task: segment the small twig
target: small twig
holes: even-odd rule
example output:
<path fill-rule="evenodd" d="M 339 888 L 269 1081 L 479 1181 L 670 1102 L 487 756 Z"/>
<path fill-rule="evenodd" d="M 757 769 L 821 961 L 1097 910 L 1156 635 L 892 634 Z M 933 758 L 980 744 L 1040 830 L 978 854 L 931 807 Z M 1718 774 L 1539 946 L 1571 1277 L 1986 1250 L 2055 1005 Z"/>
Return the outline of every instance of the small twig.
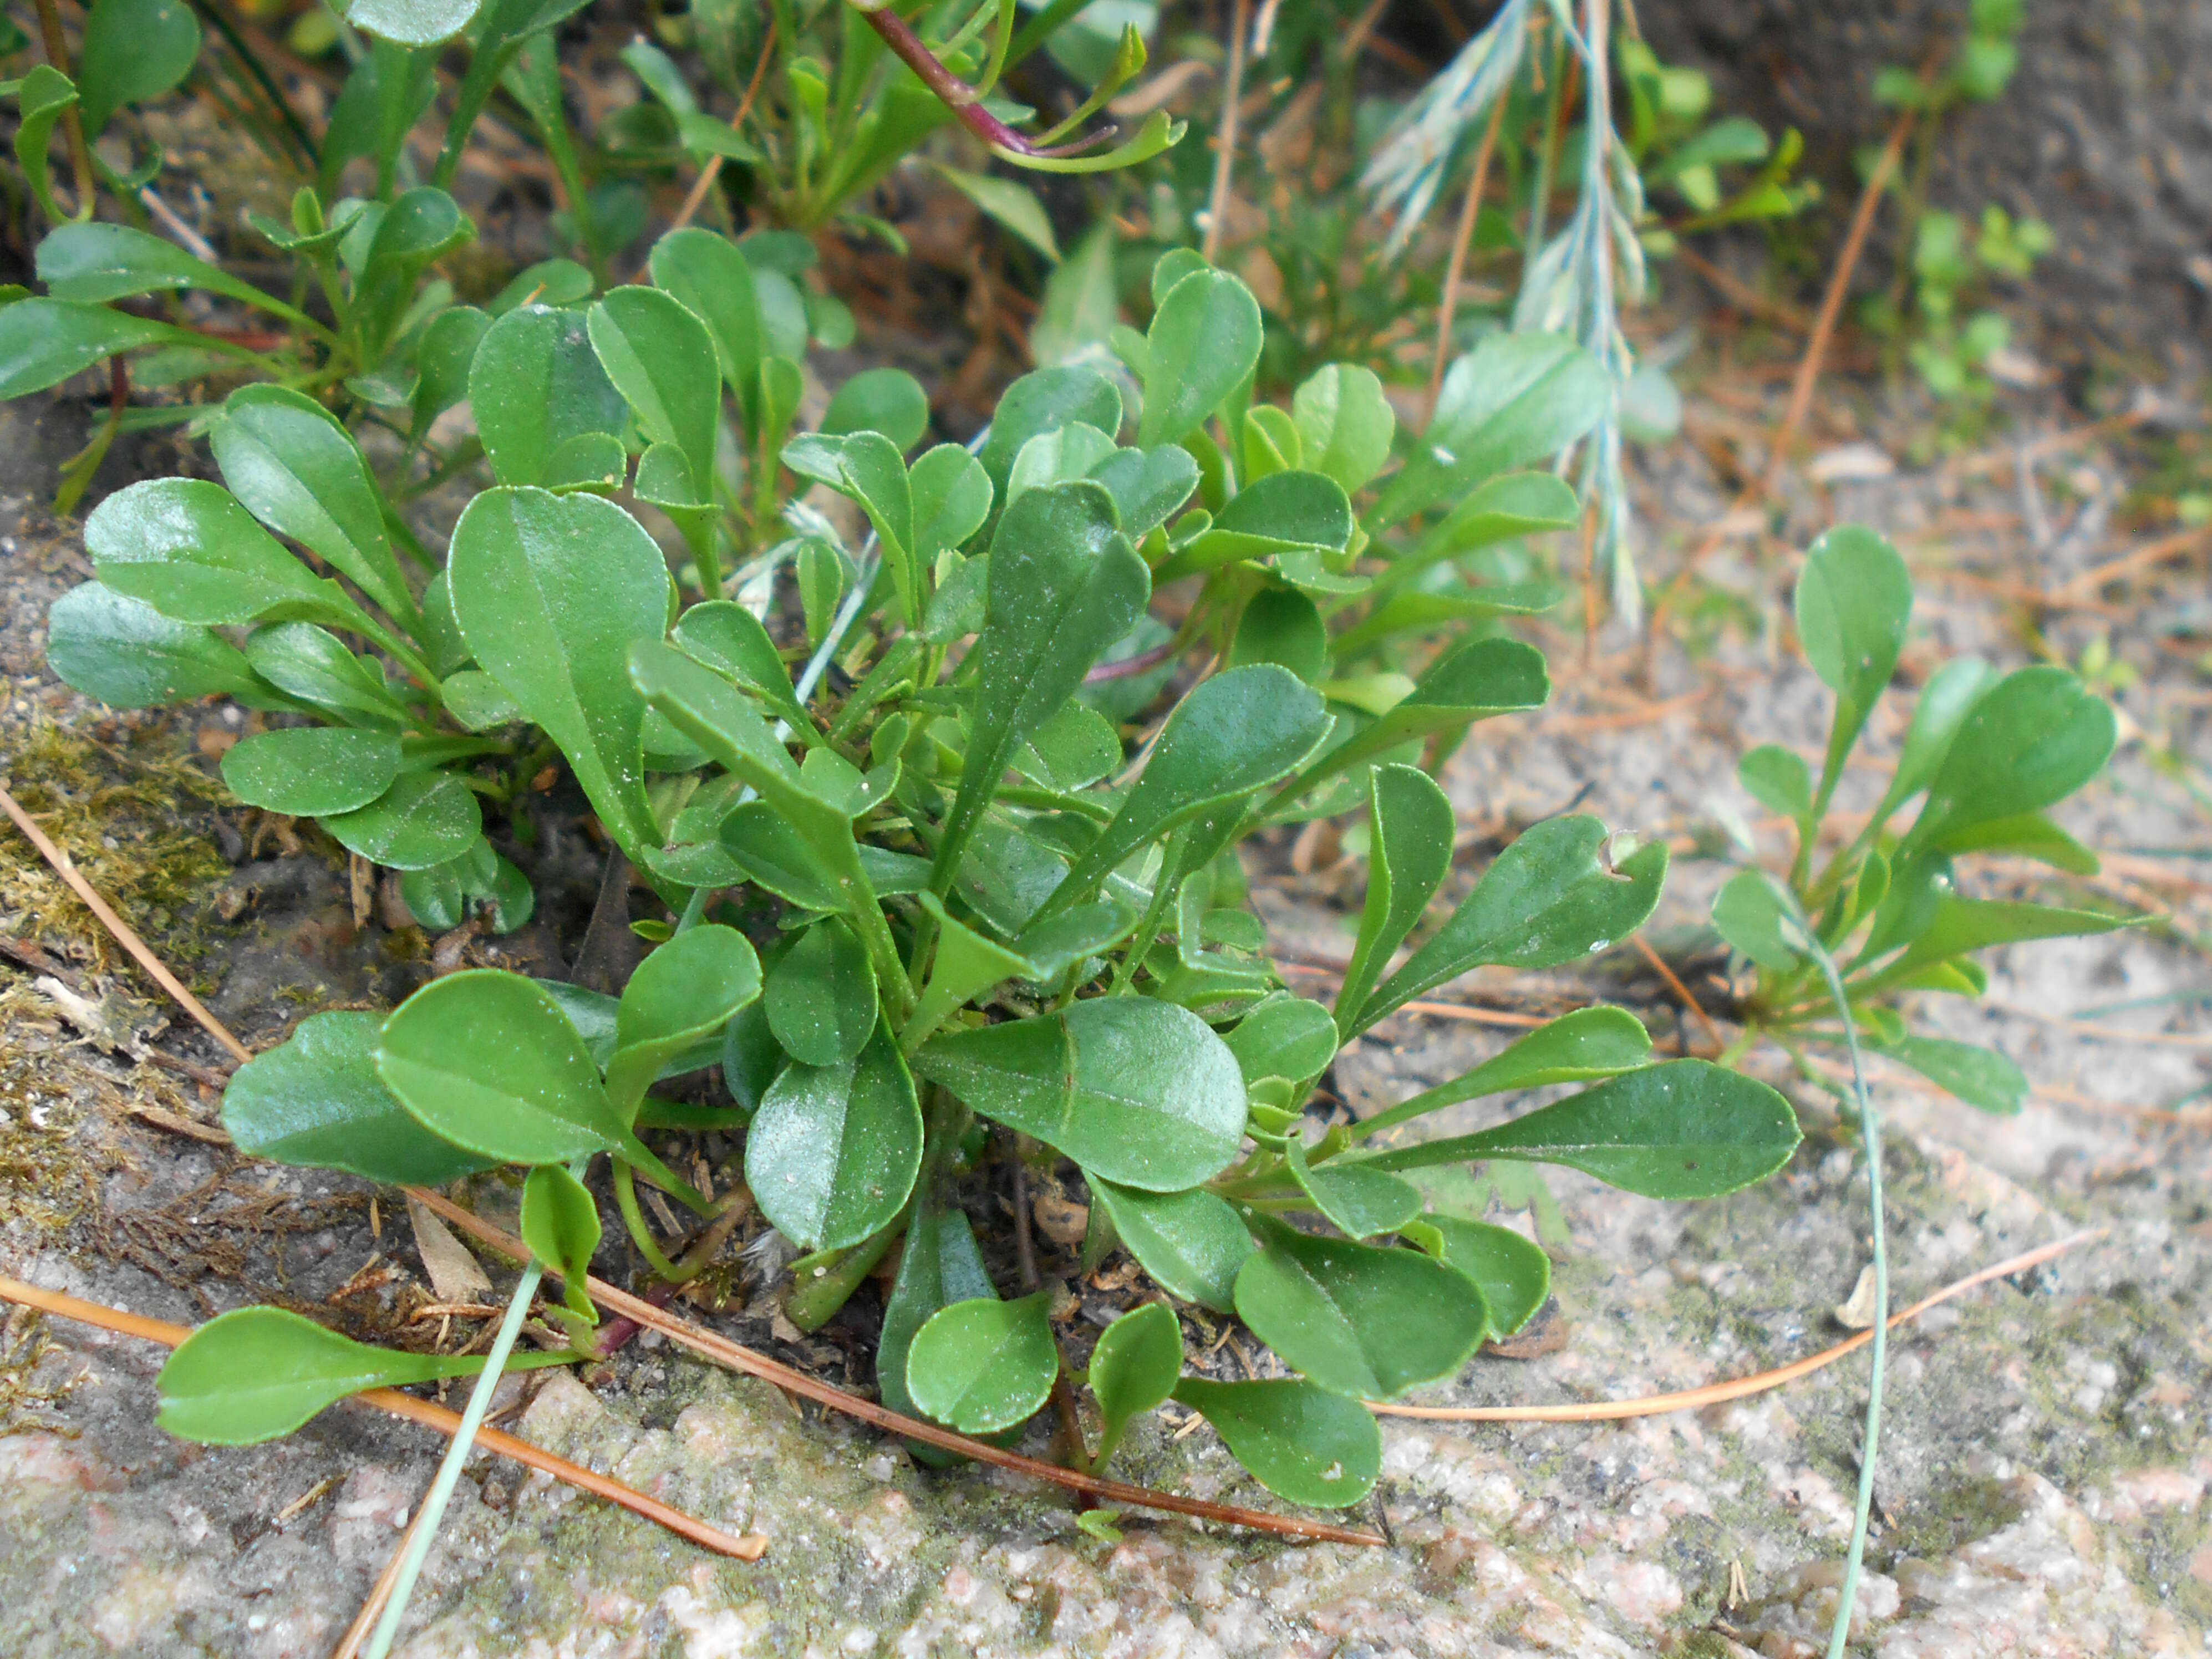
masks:
<path fill-rule="evenodd" d="M 987 144 L 1020 157 L 1057 158 L 1080 154 L 1111 139 L 1115 131 L 1110 125 L 1073 143 L 1044 147 L 1013 130 L 986 108 L 979 94 L 952 73 L 885 0 L 849 0 L 888 47 L 969 131 Z"/>
<path fill-rule="evenodd" d="M 1555 1422 L 1611 1420 L 1703 1408 L 1778 1389 L 1829 1366 L 1874 1340 L 1871 1328 L 1855 1334 L 1836 1346 L 1779 1368 L 1746 1377 L 1685 1390 L 1625 1401 L 1494 1407 L 1436 1407 L 1370 1401 L 1368 1407 L 1378 1414 L 1445 1421 Z M 1915 1319 L 1936 1306 L 1981 1285 L 2022 1273 L 2106 1234 L 2107 1228 L 2086 1230 L 1999 1262 L 1960 1279 L 1890 1316 L 1891 1328 Z"/>
<path fill-rule="evenodd" d="M 1717 1050 L 1726 1048 L 1726 1041 L 1717 1025 L 1673 969 L 1639 932 L 1631 935 L 1630 941 L 1684 1006 L 1691 1012 Z"/>
<path fill-rule="evenodd" d="M 1685 244 L 1677 246 L 1674 255 L 1711 285 L 1726 301 L 1736 308 L 1802 334 L 1810 332 L 1814 320 L 1798 307 L 1760 293 Z"/>
<path fill-rule="evenodd" d="M 750 112 L 761 88 L 777 42 L 776 21 L 772 16 L 764 36 L 761 55 L 739 104 L 728 124 L 732 133 L 739 131 Z M 720 172 L 726 157 L 718 153 L 709 155 L 668 230 L 672 232 L 687 227 L 696 215 Z M 633 282 L 646 282 L 650 271 L 642 265 Z"/>
<path fill-rule="evenodd" d="M 176 1073 L 206 1088 L 220 1091 L 227 1087 L 231 1072 L 206 1066 L 149 1046 L 141 1056 L 147 1062 Z"/>
<path fill-rule="evenodd" d="M 79 872 L 67 854 L 57 846 L 5 787 L 0 787 L 0 806 L 43 857 L 109 932 L 169 995 L 241 1063 L 252 1059 L 252 1052 L 201 1004 Z"/>
<path fill-rule="evenodd" d="M 1439 310 L 1436 347 L 1425 400 L 1426 418 L 1432 421 L 1450 355 L 1451 335 L 1467 260 L 1479 220 L 1480 207 L 1508 98 L 1502 93 L 1497 99 L 1477 151 L 1471 178 L 1452 248 Z"/>
<path fill-rule="evenodd" d="M 2064 603 L 2091 597 L 2103 584 L 2185 553 L 2193 551 L 2212 535 L 2212 524 L 2194 526 L 2156 538 L 2129 552 L 2099 565 L 2061 584 L 2049 592 L 2052 603 Z"/>
<path fill-rule="evenodd" d="M 1763 485 L 1765 494 L 1775 490 L 1809 407 L 1822 362 L 1880 203 L 1916 122 L 1917 111 L 1907 108 L 1893 125 L 1861 196 L 1797 371 L 1782 422 L 1778 428 Z"/>
<path fill-rule="evenodd" d="M 895 1412 L 774 1360 L 597 1279 L 586 1277 L 586 1292 L 602 1307 L 653 1330 L 708 1358 L 895 1434 L 1116 1504 L 1170 1511 L 1281 1535 L 1349 1544 L 1381 1546 L 1379 1536 L 1328 1524 L 1205 1501 L 1085 1474 L 1012 1452 L 936 1425 Z M 405 1189 L 443 1218 L 492 1249 L 519 1261 L 528 1254 L 522 1243 L 434 1192 L 411 1188 Z"/>
<path fill-rule="evenodd" d="M 1906 110 L 1893 125 L 1859 198 L 1841 251 L 1794 377 L 1790 398 L 1771 446 L 1767 471 L 1752 478 L 1695 546 L 1652 606 L 1646 634 L 1647 645 L 1656 642 L 1661 620 L 1682 593 L 1697 569 L 1727 538 L 1740 514 L 1755 506 L 1778 485 L 1790 452 L 1806 416 L 1824 358 L 1878 207 L 1896 170 L 1917 118 L 1915 111 Z"/>
<path fill-rule="evenodd" d="M 738 1539 L 627 1486 L 496 1430 L 483 1429 L 477 1435 L 476 1444 L 612 1502 L 710 1549 L 744 1560 L 757 1559 L 766 1548 L 766 1539 L 757 1534 Z M 43 1312 L 176 1348 L 195 1333 L 189 1328 L 134 1315 L 6 1278 L 0 1278 L 0 1297 Z M 373 1389 L 349 1396 L 352 1401 L 453 1436 L 462 1421 L 457 1413 L 393 1389 Z"/>
<path fill-rule="evenodd" d="M 150 185 L 139 191 L 140 201 L 186 250 L 210 264 L 221 265 L 222 257 L 204 237 L 179 216 Z"/>
<path fill-rule="evenodd" d="M 1222 114 L 1216 138 L 1215 167 L 1209 201 L 1208 216 L 1200 251 L 1209 264 L 1217 258 L 1224 229 L 1234 167 L 1250 13 L 1250 0 L 1234 0 L 1230 31 L 1229 58 L 1224 82 Z"/>

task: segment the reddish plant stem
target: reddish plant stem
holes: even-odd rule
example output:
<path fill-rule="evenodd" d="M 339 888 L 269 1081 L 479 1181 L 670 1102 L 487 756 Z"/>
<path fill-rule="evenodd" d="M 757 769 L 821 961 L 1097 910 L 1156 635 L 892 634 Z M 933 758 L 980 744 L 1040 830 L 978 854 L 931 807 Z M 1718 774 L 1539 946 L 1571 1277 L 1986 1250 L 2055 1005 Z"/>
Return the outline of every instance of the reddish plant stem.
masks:
<path fill-rule="evenodd" d="M 992 147 L 1017 155 L 1051 159 L 1079 154 L 1110 139 L 1115 131 L 1110 125 L 1073 143 L 1043 148 L 1016 131 L 986 109 L 978 93 L 950 71 L 884 0 L 883 3 L 856 6 L 888 47 L 973 134 Z"/>

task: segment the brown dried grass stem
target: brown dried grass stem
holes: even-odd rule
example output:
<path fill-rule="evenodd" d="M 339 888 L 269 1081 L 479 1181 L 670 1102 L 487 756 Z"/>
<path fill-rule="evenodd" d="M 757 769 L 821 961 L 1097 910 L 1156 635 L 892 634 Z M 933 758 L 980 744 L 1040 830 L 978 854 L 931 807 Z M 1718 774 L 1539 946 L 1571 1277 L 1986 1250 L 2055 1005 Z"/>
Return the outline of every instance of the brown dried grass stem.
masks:
<path fill-rule="evenodd" d="M 0 806 L 40 854 L 107 930 L 155 981 L 186 1012 L 242 1064 L 253 1056 L 243 1043 L 210 1012 L 79 872 L 65 851 L 57 846 L 7 789 L 0 787 Z"/>
<path fill-rule="evenodd" d="M 1081 1474 L 993 1446 L 936 1425 L 898 1413 L 757 1352 L 595 1278 L 586 1278 L 587 1293 L 602 1307 L 663 1334 L 704 1358 L 893 1433 L 1112 1503 L 1169 1511 L 1281 1535 L 1349 1544 L 1381 1546 L 1385 1540 L 1373 1534 L 1295 1517 L 1212 1503 Z M 410 1188 L 404 1189 L 440 1216 L 480 1242 L 517 1260 L 526 1253 L 522 1243 L 434 1192 Z"/>
<path fill-rule="evenodd" d="M 485 1427 L 478 1431 L 476 1444 L 623 1507 L 713 1551 L 740 1559 L 757 1560 L 766 1549 L 767 1540 L 758 1534 L 736 1538 L 636 1491 L 499 1431 Z M 143 1317 L 6 1278 L 0 1278 L 0 1298 L 46 1313 L 175 1348 L 194 1334 L 191 1328 Z M 457 1413 L 392 1389 L 374 1389 L 349 1396 L 356 1401 L 433 1429 L 450 1437 L 462 1422 Z"/>
<path fill-rule="evenodd" d="M 1461 1407 L 1431 1407 L 1371 1401 L 1365 1403 L 1377 1414 L 1454 1422 L 1563 1422 L 1611 1420 L 1703 1408 L 1780 1388 L 1836 1363 L 1873 1340 L 1873 1330 L 1860 1331 L 1836 1346 L 1779 1368 L 1746 1377 L 1680 1391 L 1620 1401 L 1591 1401 L 1553 1405 Z M 1892 1316 L 1887 1324 L 1893 1328 L 1971 1289 L 1993 1280 L 2027 1271 L 2082 1244 L 2105 1236 L 2106 1229 L 2085 1230 L 1990 1266 L 1956 1281 Z"/>

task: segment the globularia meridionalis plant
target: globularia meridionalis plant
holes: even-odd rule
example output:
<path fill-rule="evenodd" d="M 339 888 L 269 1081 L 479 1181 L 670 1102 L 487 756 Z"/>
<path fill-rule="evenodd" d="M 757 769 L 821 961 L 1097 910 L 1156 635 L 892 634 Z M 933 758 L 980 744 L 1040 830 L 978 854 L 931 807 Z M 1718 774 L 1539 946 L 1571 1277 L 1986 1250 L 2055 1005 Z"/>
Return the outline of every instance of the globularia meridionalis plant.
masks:
<path fill-rule="evenodd" d="M 2116 744 L 2115 714 L 2069 670 L 2044 664 L 2003 673 L 1976 658 L 1952 659 L 1923 685 L 1887 782 L 1873 808 L 1856 823 L 1833 822 L 1833 854 L 1816 860 L 1839 781 L 1898 665 L 1914 595 L 1904 560 L 1875 532 L 1850 526 L 1827 533 L 1808 550 L 1796 591 L 1796 618 L 1808 660 L 1837 701 L 1818 775 L 1796 751 L 1767 744 L 1744 755 L 1738 773 L 1746 793 L 1790 823 L 1796 851 L 1784 872 L 1744 868 L 1718 894 L 1712 921 L 1748 973 L 1745 1047 L 1765 1035 L 1795 1050 L 1807 1043 L 1840 1046 L 1843 1036 L 1820 960 L 1833 956 L 1862 1040 L 1969 1103 L 1992 1112 L 2017 1113 L 2029 1091 L 2027 1079 L 2008 1057 L 1975 1044 L 1911 1031 L 1903 1004 L 1917 993 L 1980 997 L 1989 985 L 1978 953 L 2002 945 L 2112 930 L 2129 918 L 2028 902 L 1973 896 L 1960 889 L 1961 864 L 1972 856 L 2014 856 L 2076 877 L 2097 874 L 2100 860 L 2046 815 L 2101 772 Z M 1895 822 L 1917 797 L 1920 809 L 1901 830 Z"/>
<path fill-rule="evenodd" d="M 1407 1173 L 1477 1158 L 1559 1163 L 1660 1199 L 1726 1194 L 1778 1169 L 1800 1135 L 1772 1089 L 1701 1060 L 1656 1063 L 1633 1016 L 1594 1006 L 1543 1025 L 1478 1068 L 1361 1122 L 1319 1130 L 1305 1108 L 1340 1047 L 1475 967 L 1559 965 L 1621 941 L 1652 913 L 1668 859 L 1581 815 L 1537 823 L 1503 850 L 1439 923 L 1428 912 L 1454 869 L 1452 811 L 1431 771 L 1476 722 L 1546 701 L 1545 660 L 1498 621 L 1557 602 L 1558 590 L 1474 586 L 1460 561 L 1502 540 L 1574 525 L 1574 492 L 1538 464 L 1589 432 L 1608 394 L 1602 366 L 1556 334 L 1498 336 L 1455 366 L 1425 441 L 1394 465 L 1395 422 L 1372 374 L 1324 368 L 1283 409 L 1247 406 L 1261 316 L 1237 279 L 1182 254 L 1160 262 L 1149 331 L 1120 337 L 1127 377 L 1053 368 L 1015 381 L 977 444 L 926 449 L 902 399 L 839 396 L 823 428 L 779 443 L 784 467 L 855 502 L 872 532 L 857 552 L 812 513 L 780 580 L 732 599 L 695 538 L 685 582 L 612 489 L 684 513 L 702 487 L 716 428 L 781 434 L 731 377 L 726 291 L 674 280 L 675 266 L 580 310 L 522 309 L 505 328 L 544 366 L 510 437 L 495 383 L 471 379 L 495 478 L 461 514 L 433 581 L 386 569 L 384 620 L 278 544 L 322 533 L 211 484 L 139 486 L 100 509 L 91 538 L 103 585 L 62 605 L 138 618 L 137 630 L 56 635 L 79 678 L 217 659 L 246 687 L 266 634 L 313 633 L 380 687 L 374 719 L 282 727 L 257 740 L 333 829 L 402 791 L 374 858 L 439 820 L 405 792 L 457 791 L 453 839 L 471 848 L 514 760 L 557 749 L 607 834 L 665 899 L 671 920 L 618 999 L 491 969 L 434 978 L 392 1012 L 318 1014 L 231 1082 L 224 1121 L 246 1151 L 394 1182 L 444 1182 L 496 1167 L 525 1170 L 523 1234 L 570 1289 L 560 1316 L 586 1347 L 594 1316 L 578 1284 L 601 1238 L 598 1187 L 653 1274 L 688 1274 L 639 1204 L 641 1183 L 706 1216 L 669 1139 L 714 1129 L 740 1139 L 751 1199 L 799 1251 L 788 1316 L 818 1326 L 896 1250 L 876 1362 L 884 1401 L 975 1435 L 1018 1431 L 1070 1371 L 1041 1292 L 1002 1298 L 958 1194 L 1002 1159 L 1052 1160 L 1088 1189 L 1091 1264 L 1123 1249 L 1170 1301 L 1240 1318 L 1288 1374 L 1235 1383 L 1185 1375 L 1179 1320 L 1154 1305 L 1109 1328 L 1086 1371 L 1103 1431 L 1068 1456 L 1103 1464 L 1133 1417 L 1173 1397 L 1203 1414 L 1262 1483 L 1294 1502 L 1342 1506 L 1371 1488 L 1381 1442 L 1364 1402 L 1454 1375 L 1486 1336 L 1516 1329 L 1547 1294 L 1546 1259 L 1518 1234 L 1430 1205 Z M 1371 852 L 1355 951 L 1333 1006 L 1285 990 L 1244 896 L 1237 845 L 1256 831 L 1328 814 L 1364 818 Z M 167 1421 L 210 1439 L 275 1434 L 386 1361 L 251 1313 L 209 1326 L 167 1372 Z M 1562 1084 L 1587 1086 L 1476 1133 L 1425 1142 L 1400 1133 L 1440 1108 Z M 289 398 L 242 405 L 295 418 L 347 478 L 359 465 L 342 431 Z M 804 701 L 791 661 L 831 640 L 842 675 Z M 728 1105 L 656 1092 L 665 1080 L 717 1066 Z M 500 866 L 456 902 L 506 904 Z M 1153 594 L 1179 581 L 1180 623 L 1152 618 Z M 477 734 L 447 733 L 459 680 Z M 297 1374 L 301 1389 L 248 1389 L 248 1376 Z M 249 623 L 243 652 L 214 629 Z"/>

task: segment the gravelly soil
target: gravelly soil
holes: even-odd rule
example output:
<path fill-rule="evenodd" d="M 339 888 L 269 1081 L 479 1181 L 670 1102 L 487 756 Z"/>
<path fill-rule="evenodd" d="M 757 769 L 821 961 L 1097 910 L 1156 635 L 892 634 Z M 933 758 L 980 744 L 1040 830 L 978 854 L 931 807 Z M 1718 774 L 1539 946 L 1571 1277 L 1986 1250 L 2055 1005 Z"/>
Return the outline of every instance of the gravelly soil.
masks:
<path fill-rule="evenodd" d="M 412 1656 L 779 1654 L 1809 1655 L 1821 1649 L 1856 1480 L 1863 1361 L 1739 1403 L 1622 1423 L 1509 1429 L 1392 1421 L 1376 1504 L 1390 1547 L 1291 1547 L 1132 1516 L 1119 1546 L 1089 1538 L 1060 1496 L 995 1473 L 918 1471 L 897 1446 L 646 1341 L 591 1376 L 509 1385 L 510 1429 L 724 1524 L 769 1534 L 761 1565 L 722 1564 L 539 1478 L 477 1459 L 434 1553 L 403 1650 Z M 2005 1047 L 2041 1085 L 2021 1117 L 1998 1122 L 1887 1078 L 1893 1257 L 1905 1296 L 2086 1224 L 2104 1236 L 2042 1273 L 1980 1290 L 1899 1334 L 1876 1486 L 1878 1522 L 1856 1650 L 1893 1658 L 2203 1652 L 2212 1615 L 2206 1304 L 2212 1285 L 2212 1156 L 2189 1097 L 2209 1080 L 2203 1005 L 2169 1000 L 2069 1025 L 2076 1010 L 2212 987 L 2203 956 L 2148 928 L 2002 959 L 1985 1007 L 1933 1010 L 1943 1028 Z M 152 1426 L 155 1351 L 74 1326 L 15 1319 L 0 1358 L 0 1652 L 312 1656 L 327 1651 L 390 1551 L 438 1451 L 425 1433 L 343 1407 L 275 1446 L 203 1450 Z M 433 1340 L 435 1321 L 396 1324 L 429 1297 L 407 1218 L 344 1180 L 255 1166 L 175 1127 L 212 1120 L 212 1092 L 131 1057 L 146 1042 L 205 1062 L 214 1053 L 106 951 L 10 840 L 0 845 L 0 933 L 36 938 L 103 1012 L 89 1035 L 27 973 L 0 963 L 0 1270 L 148 1314 L 188 1322 L 254 1298 L 311 1304 L 356 1328 Z M 81 555 L 11 477 L 0 546 L 0 775 L 52 805 L 76 857 L 149 896 L 118 896 L 256 1044 L 314 1006 L 391 1000 L 426 972 L 420 939 L 356 920 L 343 869 L 185 788 L 177 769 L 236 731 L 216 708 L 137 724 L 90 708 L 44 677 L 36 647 L 46 605 L 82 574 Z M 1558 1261 L 1559 1346 L 1534 1359 L 1480 1358 L 1427 1403 L 1633 1396 L 1753 1372 L 1825 1347 L 1865 1260 L 1864 1180 L 1826 1097 L 1793 1085 L 1809 1134 L 1783 1177 L 1729 1200 L 1690 1207 L 1630 1199 L 1560 1174 L 1537 1209 Z M 1790 571 L 1733 544 L 1711 560 L 1698 610 L 1730 623 L 1705 659 L 1662 655 L 1650 699 L 1631 690 L 1626 653 L 1580 672 L 1574 642 L 1547 636 L 1562 689 L 1552 712 L 1480 733 L 1449 771 L 1475 870 L 1501 835 L 1577 800 L 1620 827 L 1710 847 L 1738 752 L 1761 739 L 1815 747 L 1823 701 L 1779 634 Z M 2023 660 L 2022 635 L 1993 599 L 1944 574 L 1974 568 L 2045 586 L 2110 553 L 2004 526 L 2019 501 L 2002 471 L 1954 464 L 1795 504 L 1800 526 L 1858 514 L 1897 534 L 1928 582 L 1911 674 L 1960 649 Z M 1504 1033 L 1475 1024 L 1405 1019 L 1346 1056 L 1337 1079 L 1355 1109 L 1373 1109 L 1494 1049 Z M 2112 779 L 2076 805 L 2069 827 L 2108 850 L 2205 846 L 2208 830 L 2132 738 Z M 2187 660 L 2093 611 L 2057 617 L 2043 637 L 2069 653 L 2106 629 L 2145 677 L 2119 697 L 2133 734 L 2201 744 L 2206 698 Z M 1310 847 L 1259 893 L 1294 963 L 1342 957 L 1345 872 Z M 1200 1496 L 1267 1503 L 1206 1432 L 1158 1423 L 1133 1436 L 1125 1474 Z M 1644 499 L 1662 541 L 1681 539 L 1723 504 L 1706 463 L 1685 447 L 1653 461 Z M 1663 997 L 1616 951 L 1576 980 L 1475 982 L 1459 994 L 1485 1002 Z M 2104 879 L 2107 899 L 2151 898 L 2203 938 L 2207 884 L 2138 850 Z M 1694 924 L 1723 867 L 1683 857 L 1654 937 Z M 549 872 L 548 914 L 570 918 L 589 897 L 590 850 L 579 842 Z M 2076 501 L 2119 486 L 2125 459 L 2090 447 L 2063 457 Z M 775 1286 L 739 1284 L 727 1328 L 772 1346 Z M 146 847 L 191 878 L 189 901 L 167 899 L 131 862 Z M 560 960 L 557 927 L 501 947 L 544 971 Z M 820 1340 L 781 1352 L 843 1374 L 843 1346 Z M 1832 416 L 1883 433 L 1878 410 Z"/>

